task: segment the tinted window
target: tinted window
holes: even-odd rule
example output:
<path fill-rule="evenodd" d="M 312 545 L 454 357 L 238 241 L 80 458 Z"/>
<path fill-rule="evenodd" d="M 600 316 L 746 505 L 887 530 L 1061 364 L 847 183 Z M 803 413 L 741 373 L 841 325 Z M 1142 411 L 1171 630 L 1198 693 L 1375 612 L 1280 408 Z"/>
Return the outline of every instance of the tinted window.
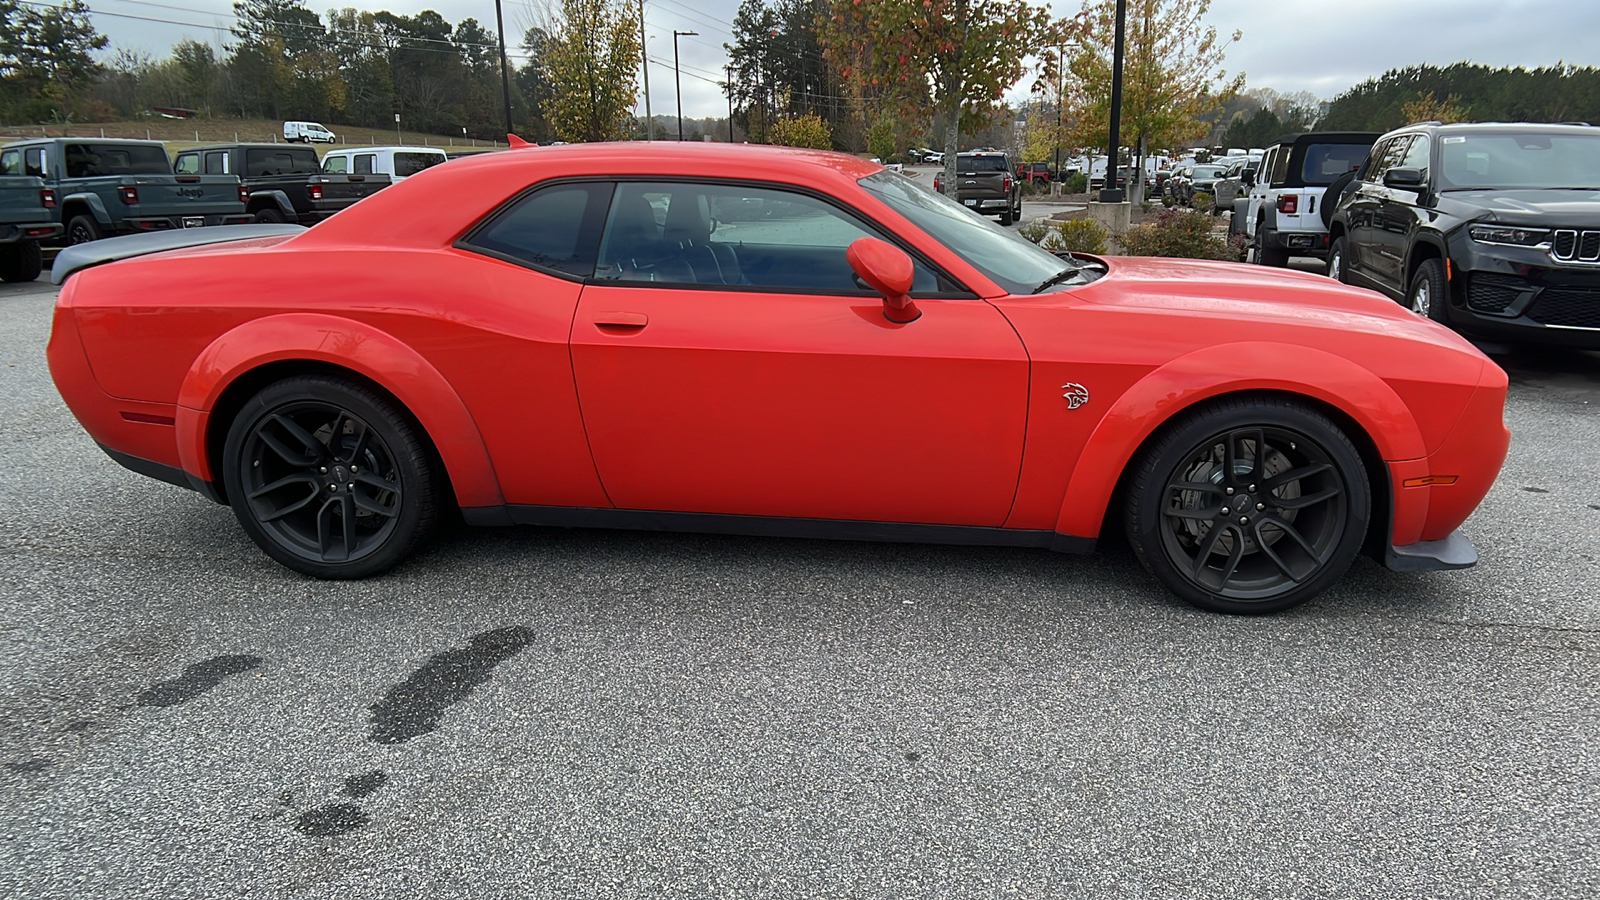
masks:
<path fill-rule="evenodd" d="M 812 196 L 761 187 L 678 183 L 625 183 L 618 186 L 601 249 L 596 279 L 724 285 L 843 294 L 873 293 L 857 283 L 845 254 L 849 244 L 862 237 L 882 237 L 881 233 L 854 216 Z M 920 261 L 913 260 L 913 293 L 940 291 L 937 275 Z"/>
<path fill-rule="evenodd" d="M 24 150 L 24 166 L 26 175 L 42 177 L 48 172 L 46 149 L 37 147 Z"/>
<path fill-rule="evenodd" d="M 193 153 L 185 153 L 178 156 L 174 164 L 174 173 L 184 175 L 200 174 L 200 155 Z"/>
<path fill-rule="evenodd" d="M 1423 173 L 1424 180 L 1426 180 L 1429 164 L 1430 139 L 1425 135 L 1418 135 L 1411 143 L 1399 166 L 1417 169 Z"/>
<path fill-rule="evenodd" d="M 72 178 L 123 175 L 152 174 L 171 174 L 171 164 L 163 147 L 133 144 L 124 145 L 106 144 L 67 144 L 64 149 L 67 177 Z"/>
<path fill-rule="evenodd" d="M 1280 146 L 1274 149 L 1271 159 L 1271 163 L 1269 185 L 1283 185 L 1287 180 L 1288 172 L 1289 148 Z"/>
<path fill-rule="evenodd" d="M 308 148 L 281 149 L 246 149 L 245 156 L 245 177 L 254 177 L 282 175 L 313 175 L 322 172 L 315 151 Z"/>
<path fill-rule="evenodd" d="M 205 173 L 214 175 L 227 174 L 227 168 L 226 154 L 222 152 L 207 152 L 204 156 L 204 163 Z"/>
<path fill-rule="evenodd" d="M 982 156 L 957 156 L 957 169 L 959 173 L 965 174 L 970 173 L 1007 172 L 1008 168 L 1004 157 L 1000 155 L 986 155 Z"/>
<path fill-rule="evenodd" d="M 329 156 L 324 159 L 323 164 L 323 171 L 332 174 L 344 174 L 348 172 L 348 158 L 344 156 Z"/>
<path fill-rule="evenodd" d="M 0 153 L 0 173 L 15 176 L 22 176 L 24 172 L 21 152 L 17 150 L 7 150 Z"/>
<path fill-rule="evenodd" d="M 1375 157 L 1364 176 L 1364 180 L 1375 183 L 1381 183 L 1384 174 L 1388 169 L 1399 165 L 1403 159 L 1412 139 L 1412 135 L 1401 135 L 1382 145 L 1382 154 L 1378 155 L 1374 152 Z"/>
<path fill-rule="evenodd" d="M 356 174 L 373 174 L 374 170 L 375 154 L 360 154 L 355 156 L 353 171 Z"/>
<path fill-rule="evenodd" d="M 466 245 L 535 266 L 585 279 L 594 273 L 599 233 L 611 191 L 610 185 L 584 184 L 555 185 L 532 192 L 498 213 L 465 241 Z"/>
<path fill-rule="evenodd" d="M 1358 168 L 1367 156 L 1368 147 L 1357 144 L 1314 144 L 1307 145 L 1301 171 L 1303 184 L 1327 186 L 1340 176 Z"/>
<path fill-rule="evenodd" d="M 445 161 L 445 157 L 441 154 L 410 152 L 396 152 L 394 156 L 395 175 L 406 176 L 417 174 L 427 168 Z"/>
<path fill-rule="evenodd" d="M 1549 133 L 1440 135 L 1440 171 L 1436 180 L 1441 189 L 1571 187 L 1600 188 L 1600 129 L 1593 129 L 1591 134 L 1553 134 Z"/>

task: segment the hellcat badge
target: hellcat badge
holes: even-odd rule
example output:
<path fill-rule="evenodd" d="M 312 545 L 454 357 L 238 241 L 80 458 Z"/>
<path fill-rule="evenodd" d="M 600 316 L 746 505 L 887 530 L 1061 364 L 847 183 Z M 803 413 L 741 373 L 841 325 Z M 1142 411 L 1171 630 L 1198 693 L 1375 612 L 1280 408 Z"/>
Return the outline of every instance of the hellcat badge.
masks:
<path fill-rule="evenodd" d="M 1067 402 L 1069 409 L 1075 409 L 1087 403 L 1089 398 L 1089 393 L 1083 385 L 1075 383 L 1067 383 L 1062 386 L 1064 398 Z"/>

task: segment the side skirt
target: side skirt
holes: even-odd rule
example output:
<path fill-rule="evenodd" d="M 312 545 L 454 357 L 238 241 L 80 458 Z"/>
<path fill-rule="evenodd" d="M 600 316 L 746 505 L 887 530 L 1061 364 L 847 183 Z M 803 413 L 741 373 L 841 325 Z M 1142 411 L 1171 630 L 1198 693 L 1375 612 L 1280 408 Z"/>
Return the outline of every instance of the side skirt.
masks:
<path fill-rule="evenodd" d="M 1060 534 L 1047 530 L 1025 530 L 992 527 L 674 512 L 526 505 L 461 508 L 466 523 L 477 526 L 526 525 L 578 528 L 594 528 L 858 541 L 960 545 L 1034 547 L 1069 553 L 1092 553 L 1096 539 Z"/>

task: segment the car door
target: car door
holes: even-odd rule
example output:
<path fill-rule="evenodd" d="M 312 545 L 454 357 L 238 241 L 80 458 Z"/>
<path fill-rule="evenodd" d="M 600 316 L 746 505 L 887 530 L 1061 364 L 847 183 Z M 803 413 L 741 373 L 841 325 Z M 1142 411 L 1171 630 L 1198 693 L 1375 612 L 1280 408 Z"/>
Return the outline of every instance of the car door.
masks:
<path fill-rule="evenodd" d="M 603 487 L 614 506 L 629 509 L 865 521 L 1000 526 L 1010 509 L 1018 477 L 1026 419 L 1028 360 L 1018 337 L 997 309 L 969 295 L 953 293 L 927 263 L 917 260 L 913 294 L 924 314 L 909 325 L 888 322 L 879 296 L 858 286 L 844 254 L 851 241 L 884 232 L 840 207 L 800 190 L 732 183 L 633 183 L 618 184 L 593 281 L 584 288 L 571 332 L 572 360 L 585 427 Z"/>
<path fill-rule="evenodd" d="M 1384 256 L 1385 248 L 1382 236 L 1384 191 L 1381 174 L 1399 159 L 1410 139 L 1408 134 L 1377 142 L 1356 181 L 1356 187 L 1346 202 L 1345 211 L 1348 233 L 1349 266 L 1347 270 L 1352 278 L 1377 284 L 1386 284 L 1386 271 L 1392 268 Z"/>
<path fill-rule="evenodd" d="M 1383 223 L 1382 237 L 1385 259 L 1391 264 L 1386 270 L 1390 284 L 1402 295 L 1410 289 L 1405 282 L 1406 262 L 1411 243 L 1420 225 L 1423 214 L 1419 206 L 1423 191 L 1386 186 L 1382 208 Z M 1417 134 L 1410 141 L 1395 167 L 1417 169 L 1422 173 L 1424 185 L 1428 183 L 1431 142 L 1427 134 Z"/>

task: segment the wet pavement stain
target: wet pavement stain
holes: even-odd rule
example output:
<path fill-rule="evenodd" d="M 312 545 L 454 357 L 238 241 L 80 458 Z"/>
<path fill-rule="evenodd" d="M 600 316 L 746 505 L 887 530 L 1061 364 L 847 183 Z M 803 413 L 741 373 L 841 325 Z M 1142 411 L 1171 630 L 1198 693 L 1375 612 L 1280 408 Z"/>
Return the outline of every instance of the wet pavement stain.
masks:
<path fill-rule="evenodd" d="M 370 707 L 372 722 L 369 740 L 381 744 L 398 744 L 436 730 L 444 710 L 464 699 L 490 678 L 496 666 L 521 652 L 534 638 L 534 632 L 526 627 L 512 626 L 491 631 L 475 636 L 468 647 L 436 654 L 405 682 L 390 689 L 382 699 Z"/>
<path fill-rule="evenodd" d="M 339 836 L 364 827 L 370 823 L 371 819 L 361 808 L 353 804 L 330 804 L 305 812 L 299 816 L 294 827 L 303 834 L 314 837 L 326 837 Z"/>
<path fill-rule="evenodd" d="M 345 780 L 343 792 L 346 796 L 359 799 L 368 796 L 377 790 L 387 781 L 388 777 L 386 773 L 380 770 L 375 770 L 370 772 L 357 775 L 348 776 Z"/>
<path fill-rule="evenodd" d="M 181 704 L 192 700 L 221 684 L 227 677 L 245 672 L 258 667 L 262 662 L 262 658 L 251 655 L 222 655 L 186 667 L 182 675 L 174 679 L 155 683 L 139 695 L 136 702 L 138 706 L 164 708 Z"/>
<path fill-rule="evenodd" d="M 45 771 L 50 765 L 50 760 L 43 758 L 35 757 L 26 760 L 14 762 L 8 762 L 3 765 L 8 771 L 26 774 L 34 774 Z"/>
<path fill-rule="evenodd" d="M 1529 486 L 1526 486 L 1521 489 L 1525 492 L 1541 494 L 1546 494 L 1550 492 L 1549 490 L 1541 488 Z"/>

